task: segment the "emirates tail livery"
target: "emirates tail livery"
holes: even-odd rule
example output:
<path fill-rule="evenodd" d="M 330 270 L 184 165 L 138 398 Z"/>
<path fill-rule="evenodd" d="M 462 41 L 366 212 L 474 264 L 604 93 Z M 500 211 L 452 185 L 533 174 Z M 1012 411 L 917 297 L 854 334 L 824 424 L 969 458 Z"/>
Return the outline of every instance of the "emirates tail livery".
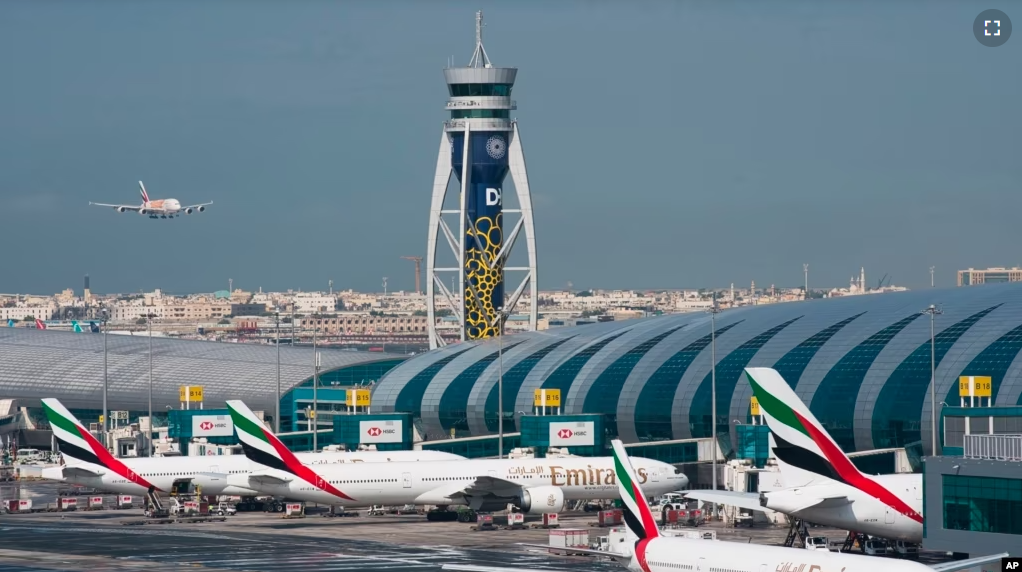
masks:
<path fill-rule="evenodd" d="M 141 205 L 125 205 L 98 203 L 89 202 L 90 205 L 114 208 L 119 214 L 128 211 L 137 212 L 142 215 L 147 215 L 151 218 L 173 218 L 183 213 L 190 216 L 193 212 L 202 213 L 206 207 L 214 203 L 210 202 L 187 206 L 183 207 L 177 199 L 172 198 L 151 200 L 142 181 L 138 181 L 142 200 Z"/>
<path fill-rule="evenodd" d="M 701 491 L 689 493 L 687 497 L 755 510 L 769 509 L 820 524 L 886 538 L 918 543 L 922 541 L 923 515 L 922 475 L 918 474 L 867 475 L 858 470 L 779 373 L 772 368 L 746 368 L 745 373 L 752 387 L 770 431 L 770 447 L 776 457 L 785 488 L 759 494 L 727 491 Z"/>
<path fill-rule="evenodd" d="M 435 462 L 393 463 L 383 466 L 334 465 L 310 466 L 298 459 L 285 445 L 263 426 L 256 416 L 241 401 L 228 401 L 235 428 L 246 455 L 254 464 L 263 467 L 247 475 L 229 477 L 229 482 L 270 494 L 324 504 L 354 506 L 415 504 L 445 506 L 466 505 L 478 511 L 498 511 L 513 503 L 523 512 L 534 514 L 562 512 L 567 500 L 615 498 L 618 493 L 612 459 L 608 457 L 590 457 L 530 459 L 468 460 Z M 637 459 L 639 477 L 655 495 L 680 490 L 688 485 L 687 477 L 671 465 L 650 459 Z"/>
<path fill-rule="evenodd" d="M 812 572 L 950 572 L 999 561 L 1006 553 L 928 566 L 916 562 L 825 551 L 808 551 L 803 549 L 665 536 L 659 531 L 636 472 L 619 439 L 612 442 L 617 486 L 620 490 L 627 535 L 625 545 L 606 551 L 572 548 L 572 552 L 611 557 L 632 571 L 641 572 Z M 441 569 L 469 572 L 537 572 L 540 569 L 494 567 L 447 564 Z M 550 548 L 544 545 L 522 544 L 529 547 Z M 545 568 L 543 572 L 555 572 Z"/>
<path fill-rule="evenodd" d="M 142 495 L 151 490 L 168 492 L 175 488 L 191 484 L 199 486 L 204 494 L 254 496 L 259 493 L 249 488 L 230 486 L 228 476 L 243 476 L 249 471 L 250 463 L 244 455 L 190 456 L 116 459 L 57 399 L 48 398 L 41 401 L 62 455 L 63 466 L 43 469 L 43 478 L 87 486 L 120 494 Z M 310 463 L 348 463 L 458 459 L 463 457 L 447 453 L 427 451 L 402 451 L 398 452 L 340 452 L 303 454 L 302 461 Z"/>

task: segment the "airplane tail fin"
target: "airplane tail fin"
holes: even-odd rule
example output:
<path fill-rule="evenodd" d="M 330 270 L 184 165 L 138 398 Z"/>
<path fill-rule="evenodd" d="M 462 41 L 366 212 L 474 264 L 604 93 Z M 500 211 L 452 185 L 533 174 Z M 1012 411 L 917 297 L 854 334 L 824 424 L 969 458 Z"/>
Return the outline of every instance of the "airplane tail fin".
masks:
<path fill-rule="evenodd" d="M 74 332 L 79 333 L 83 332 L 82 328 L 78 322 L 74 320 L 73 319 L 71 323 Z"/>
<path fill-rule="evenodd" d="M 94 321 L 90 321 L 89 324 L 91 334 L 92 333 L 97 333 L 101 332 L 99 327 Z"/>
<path fill-rule="evenodd" d="M 8 327 L 12 327 L 11 328 L 15 327 L 15 323 L 13 319 L 8 319 L 7 323 Z"/>
<path fill-rule="evenodd" d="M 293 475 L 342 499 L 354 500 L 327 482 L 307 466 L 301 463 L 283 442 L 278 439 L 272 432 L 265 428 L 262 421 L 240 400 L 228 400 L 226 404 L 230 412 L 235 429 L 245 454 L 251 462 Z"/>
<path fill-rule="evenodd" d="M 623 507 L 623 514 L 629 539 L 634 542 L 635 550 L 634 555 L 643 564 L 645 560 L 645 545 L 651 540 L 660 536 L 655 518 L 642 491 L 633 467 L 621 441 L 616 439 L 612 443 L 615 475 Z M 649 569 L 644 566 L 639 566 L 643 569 Z"/>
<path fill-rule="evenodd" d="M 139 181 L 140 193 L 142 197 L 144 204 L 148 204 L 150 201 L 149 197 L 142 181 Z"/>
<path fill-rule="evenodd" d="M 46 326 L 44 322 L 37 318 L 36 320 L 35 318 L 35 324 L 37 329 L 46 329 Z"/>
<path fill-rule="evenodd" d="M 153 490 L 160 490 L 140 476 L 111 454 L 64 406 L 59 400 L 52 398 L 43 398 L 42 403 L 44 411 L 50 423 L 53 435 L 58 444 L 61 455 L 65 460 L 69 459 L 76 462 L 67 465 L 87 463 L 100 466 L 140 486 Z"/>
<path fill-rule="evenodd" d="M 777 371 L 771 368 L 746 368 L 746 374 L 771 432 L 770 446 L 776 457 L 786 484 L 790 486 L 797 486 L 828 481 L 834 481 L 850 484 L 860 479 L 862 474 L 823 427 L 794 391 Z"/>

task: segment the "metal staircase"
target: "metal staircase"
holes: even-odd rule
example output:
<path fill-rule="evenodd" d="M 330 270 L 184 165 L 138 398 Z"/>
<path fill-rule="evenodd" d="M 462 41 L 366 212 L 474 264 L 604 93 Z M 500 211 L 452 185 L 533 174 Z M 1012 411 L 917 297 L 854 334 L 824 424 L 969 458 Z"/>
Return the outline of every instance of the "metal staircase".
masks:
<path fill-rule="evenodd" d="M 807 542 L 808 534 L 807 526 L 804 520 L 800 518 L 792 518 L 790 521 L 789 529 L 783 545 L 786 547 L 792 547 L 796 545 L 796 542 L 800 543 L 801 547 L 805 547 Z"/>

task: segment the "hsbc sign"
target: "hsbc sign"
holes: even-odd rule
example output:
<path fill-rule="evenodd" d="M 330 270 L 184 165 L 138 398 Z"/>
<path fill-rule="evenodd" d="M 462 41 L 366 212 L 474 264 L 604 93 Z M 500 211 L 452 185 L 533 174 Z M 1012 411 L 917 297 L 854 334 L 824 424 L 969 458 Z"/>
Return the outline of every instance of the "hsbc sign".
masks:
<path fill-rule="evenodd" d="M 550 446 L 560 447 L 581 446 L 592 446 L 595 444 L 594 427 L 594 422 L 551 422 L 549 426 L 549 436 Z"/>
<path fill-rule="evenodd" d="M 197 415 L 192 417 L 192 433 L 193 437 L 207 437 L 230 436 L 234 435 L 234 428 L 233 423 L 229 415 Z"/>
<path fill-rule="evenodd" d="M 380 421 L 360 421 L 360 443 L 366 444 L 389 443 L 398 443 L 402 442 L 402 437 L 403 429 L 401 420 L 395 420 L 387 421 L 384 420 Z"/>

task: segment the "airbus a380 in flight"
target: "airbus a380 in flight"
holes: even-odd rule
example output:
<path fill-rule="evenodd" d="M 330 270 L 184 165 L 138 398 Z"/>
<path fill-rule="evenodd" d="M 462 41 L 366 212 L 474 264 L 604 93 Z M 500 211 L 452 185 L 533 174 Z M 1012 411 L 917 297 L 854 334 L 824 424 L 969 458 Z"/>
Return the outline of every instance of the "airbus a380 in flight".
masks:
<path fill-rule="evenodd" d="M 570 552 L 610 557 L 634 572 L 951 572 L 999 561 L 1006 553 L 956 561 L 930 566 L 911 561 L 880 558 L 870 556 L 743 543 L 662 536 L 657 526 L 636 472 L 619 439 L 612 443 L 616 481 L 622 503 L 627 538 L 622 546 L 613 546 L 609 551 L 572 548 Z M 446 564 L 441 569 L 468 572 L 540 572 L 537 568 L 520 567 L 510 568 Z M 549 549 L 551 546 L 523 544 L 532 547 Z M 543 572 L 557 572 L 545 567 Z"/>
<path fill-rule="evenodd" d="M 440 506 L 465 505 L 482 512 L 504 510 L 510 503 L 529 514 L 560 513 L 568 500 L 601 499 L 617 498 L 618 492 L 611 457 L 588 457 L 533 459 L 476 459 L 435 462 L 401 462 L 369 467 L 362 465 L 307 465 L 290 452 L 241 401 L 226 401 L 238 436 L 247 457 L 253 462 L 252 473 L 228 476 L 228 482 L 266 494 L 331 505 L 357 506 L 415 504 Z M 688 484 L 687 477 L 670 464 L 650 459 L 635 458 L 639 478 L 654 495 L 684 489 Z"/>
<path fill-rule="evenodd" d="M 195 212 L 200 213 L 205 211 L 205 207 L 214 203 L 210 202 L 182 207 L 181 203 L 176 199 L 170 198 L 166 199 L 150 200 L 143 183 L 139 181 L 140 192 L 143 202 L 139 205 L 124 205 L 97 203 L 89 202 L 90 205 L 114 208 L 119 214 L 128 211 L 137 212 L 142 215 L 147 215 L 151 218 L 173 218 L 183 213 L 189 215 Z"/>
<path fill-rule="evenodd" d="M 917 543 L 922 542 L 923 524 L 922 474 L 867 475 L 858 470 L 780 374 L 772 368 L 746 368 L 745 372 L 770 430 L 770 447 L 776 458 L 785 488 L 757 494 L 731 491 L 691 491 L 686 497 L 754 510 L 768 509 L 819 524 L 881 537 Z"/>
<path fill-rule="evenodd" d="M 255 490 L 228 485 L 228 476 L 245 475 L 252 466 L 245 455 L 194 456 L 115 459 L 96 438 L 56 399 L 42 399 L 43 406 L 64 461 L 64 466 L 43 469 L 43 478 L 87 486 L 116 493 L 143 496 L 150 490 L 169 492 L 175 487 L 190 484 L 199 486 L 204 494 L 254 496 L 259 494 Z M 393 451 L 385 452 L 368 451 L 360 452 L 300 453 L 302 461 L 314 465 L 336 463 L 353 464 L 395 461 L 438 461 L 464 458 L 454 454 L 432 451 Z"/>

